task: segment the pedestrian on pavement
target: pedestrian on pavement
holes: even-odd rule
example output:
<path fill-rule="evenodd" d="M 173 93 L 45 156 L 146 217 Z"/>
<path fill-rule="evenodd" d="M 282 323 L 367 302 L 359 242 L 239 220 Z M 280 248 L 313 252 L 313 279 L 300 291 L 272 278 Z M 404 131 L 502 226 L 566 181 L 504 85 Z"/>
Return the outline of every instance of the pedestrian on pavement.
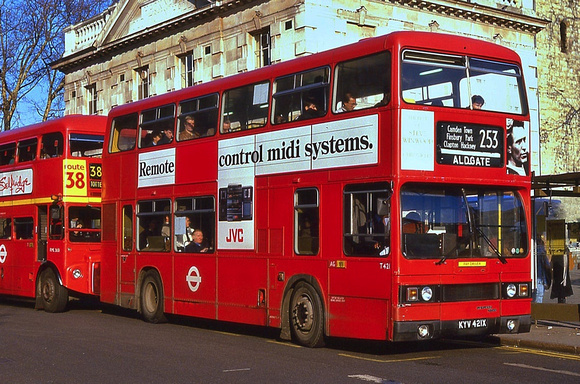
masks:
<path fill-rule="evenodd" d="M 541 236 L 537 236 L 536 243 L 536 251 L 537 260 L 536 258 L 537 274 L 537 289 L 535 293 L 534 302 L 537 303 L 542 303 L 545 289 L 549 289 L 552 280 L 551 271 L 551 267 L 550 262 L 547 257 L 545 246 L 544 242 Z"/>
<path fill-rule="evenodd" d="M 569 255 L 570 251 L 568 247 L 566 246 L 564 255 L 552 255 L 553 281 L 550 299 L 558 298 L 558 303 L 566 303 L 566 297 L 573 295 L 569 271 Z"/>

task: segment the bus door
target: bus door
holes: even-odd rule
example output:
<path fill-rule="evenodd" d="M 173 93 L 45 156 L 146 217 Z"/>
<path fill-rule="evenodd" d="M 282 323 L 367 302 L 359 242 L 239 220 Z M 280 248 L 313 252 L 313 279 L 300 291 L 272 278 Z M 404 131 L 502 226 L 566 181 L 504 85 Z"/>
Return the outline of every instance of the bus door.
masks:
<path fill-rule="evenodd" d="M 121 306 L 128 306 L 135 294 L 135 281 L 136 265 L 134 247 L 134 240 L 133 207 L 130 203 L 122 206 L 120 232 L 120 239 L 122 239 L 120 247 L 117 251 L 119 256 L 117 260 L 117 290 L 120 294 Z"/>
<path fill-rule="evenodd" d="M 47 206 L 41 205 L 37 207 L 38 209 L 38 215 L 37 238 L 37 261 L 43 262 L 47 260 L 48 221 Z"/>
<path fill-rule="evenodd" d="M 379 339 L 385 337 L 389 316 L 389 301 L 392 291 L 392 276 L 391 217 L 391 199 L 392 189 L 388 183 L 347 184 L 342 191 L 343 220 L 342 225 L 343 240 L 342 245 L 345 257 L 329 259 L 329 310 L 333 319 L 330 324 L 330 333 L 334 336 L 352 336 L 353 329 L 357 329 L 358 333 L 355 337 Z M 374 319 L 372 328 L 366 321 L 370 318 Z M 332 213 L 326 213 L 321 216 L 326 218 Z M 333 220 L 340 224 L 340 218 Z"/>

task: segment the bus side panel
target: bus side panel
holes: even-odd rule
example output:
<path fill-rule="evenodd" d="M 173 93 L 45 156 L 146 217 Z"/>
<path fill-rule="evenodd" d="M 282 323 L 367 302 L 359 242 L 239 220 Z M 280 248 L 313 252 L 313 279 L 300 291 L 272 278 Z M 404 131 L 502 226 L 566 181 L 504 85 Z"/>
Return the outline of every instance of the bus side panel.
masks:
<path fill-rule="evenodd" d="M 387 259 L 382 258 L 374 260 L 344 260 L 330 261 L 329 276 L 329 296 L 328 300 L 330 336 L 338 336 L 375 339 L 385 339 L 387 335 L 389 298 L 391 294 L 391 267 Z M 368 319 L 374 319 L 370 323 Z"/>
<path fill-rule="evenodd" d="M 385 300 L 338 296 L 331 296 L 329 304 L 329 335 L 335 337 L 343 337 L 367 339 L 384 340 L 387 338 L 387 321 L 389 317 L 389 301 Z"/>
<path fill-rule="evenodd" d="M 101 260 L 101 269 L 100 290 L 101 294 L 100 299 L 104 302 L 114 304 L 118 304 L 116 300 L 118 283 L 118 268 L 117 259 L 118 261 L 117 247 L 122 248 L 122 241 L 116 242 L 117 237 L 122 238 L 122 233 L 117 234 L 117 207 L 114 202 L 113 204 L 107 204 L 102 206 L 102 226 L 103 230 L 101 247 L 102 251 Z"/>
<path fill-rule="evenodd" d="M 28 239 L 26 240 L 17 240 L 14 244 L 14 252 L 9 256 L 14 259 L 12 271 L 13 281 L 11 285 L 11 289 L 13 294 L 26 297 L 35 297 L 35 278 L 37 269 L 40 265 L 35 262 L 35 254 L 34 239 Z"/>
<path fill-rule="evenodd" d="M 14 241 L 10 240 L 1 240 L 0 243 L 0 289 L 0 293 L 5 294 L 13 294 L 14 288 L 14 269 L 16 250 L 15 246 Z"/>
<path fill-rule="evenodd" d="M 226 321 L 241 322 L 257 325 L 267 325 L 266 310 L 267 270 L 267 259 L 261 259 L 241 257 L 218 257 L 218 266 L 219 276 L 217 284 L 218 286 L 218 319 Z"/>
<path fill-rule="evenodd" d="M 217 314 L 216 307 L 216 260 L 214 254 L 206 254 L 208 255 L 185 253 L 176 253 L 174 257 L 173 295 L 175 300 L 175 313 L 192 316 L 212 319 L 216 319 Z"/>

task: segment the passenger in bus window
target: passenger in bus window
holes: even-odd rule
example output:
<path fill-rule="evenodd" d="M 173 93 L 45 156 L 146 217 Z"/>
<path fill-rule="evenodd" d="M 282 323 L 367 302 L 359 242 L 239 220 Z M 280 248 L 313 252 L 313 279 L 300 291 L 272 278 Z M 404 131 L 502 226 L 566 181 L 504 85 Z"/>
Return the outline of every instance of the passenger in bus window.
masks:
<path fill-rule="evenodd" d="M 172 129 L 165 129 L 163 132 L 163 134 L 158 144 L 168 144 L 172 142 L 174 137 Z"/>
<path fill-rule="evenodd" d="M 313 118 L 321 116 L 320 115 L 320 113 L 316 104 L 313 99 L 308 99 L 303 102 L 304 107 L 303 108 L 303 113 L 295 120 L 304 120 Z"/>
<path fill-rule="evenodd" d="M 193 116 L 189 115 L 184 118 L 184 128 L 179 134 L 179 140 L 182 141 L 189 140 L 200 136 L 199 133 L 196 137 L 195 130 L 195 120 Z"/>
<path fill-rule="evenodd" d="M 419 234 L 424 233 L 424 227 L 420 216 L 417 212 L 413 211 L 408 213 L 403 219 L 403 233 L 408 234 Z"/>
<path fill-rule="evenodd" d="M 483 97 L 479 95 L 473 95 L 472 98 L 472 104 L 471 102 L 472 109 L 477 110 L 481 110 L 485 102 Z"/>
<path fill-rule="evenodd" d="M 187 215 L 185 218 L 185 228 L 184 233 L 178 233 L 178 227 L 176 223 L 175 245 L 176 251 L 183 252 L 186 248 L 193 240 L 194 230 L 191 225 L 191 220 Z"/>
<path fill-rule="evenodd" d="M 188 244 L 185 248 L 185 252 L 194 253 L 207 253 L 209 250 L 209 246 L 207 242 L 204 238 L 203 232 L 199 229 L 195 229 L 193 233 L 193 241 Z"/>
<path fill-rule="evenodd" d="M 154 236 L 157 231 L 157 225 L 155 221 L 156 220 L 151 220 L 147 225 L 147 227 L 140 233 L 139 240 L 139 251 L 143 250 L 149 246 L 149 242 L 148 239 L 150 236 Z"/>
<path fill-rule="evenodd" d="M 156 130 L 157 131 L 153 131 L 151 138 L 151 145 L 154 146 L 158 145 L 162 139 L 162 138 L 164 135 L 162 131 Z"/>
<path fill-rule="evenodd" d="M 231 123 L 229 119 L 225 119 L 222 124 L 222 133 L 228 133 L 232 131 L 231 127 Z"/>
<path fill-rule="evenodd" d="M 341 100 L 341 106 L 339 110 L 339 112 L 349 112 L 354 110 L 357 105 L 356 100 L 352 95 L 352 94 L 348 92 L 343 95 L 343 96 Z"/>
<path fill-rule="evenodd" d="M 389 103 L 391 94 L 390 89 L 390 87 L 386 86 L 385 88 L 384 86 L 383 97 L 378 103 L 374 105 L 374 107 L 378 107 L 387 105 Z"/>
<path fill-rule="evenodd" d="M 3 220 L 2 234 L 1 238 L 4 239 L 10 239 L 11 237 L 11 219 L 8 218 Z"/>

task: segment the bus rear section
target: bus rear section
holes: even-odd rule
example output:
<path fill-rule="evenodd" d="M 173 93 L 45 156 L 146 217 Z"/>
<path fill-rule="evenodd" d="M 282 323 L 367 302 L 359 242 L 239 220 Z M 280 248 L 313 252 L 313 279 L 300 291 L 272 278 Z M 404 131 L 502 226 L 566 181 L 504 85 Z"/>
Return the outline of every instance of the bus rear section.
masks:
<path fill-rule="evenodd" d="M 63 118 L 0 134 L 0 173 L 2 178 L 0 204 L 0 294 L 19 297 L 35 298 L 37 308 L 52 312 L 59 312 L 66 309 L 69 296 L 98 295 L 100 284 L 100 211 L 102 167 L 101 162 L 103 135 L 106 118 L 97 116 L 69 116 Z"/>

